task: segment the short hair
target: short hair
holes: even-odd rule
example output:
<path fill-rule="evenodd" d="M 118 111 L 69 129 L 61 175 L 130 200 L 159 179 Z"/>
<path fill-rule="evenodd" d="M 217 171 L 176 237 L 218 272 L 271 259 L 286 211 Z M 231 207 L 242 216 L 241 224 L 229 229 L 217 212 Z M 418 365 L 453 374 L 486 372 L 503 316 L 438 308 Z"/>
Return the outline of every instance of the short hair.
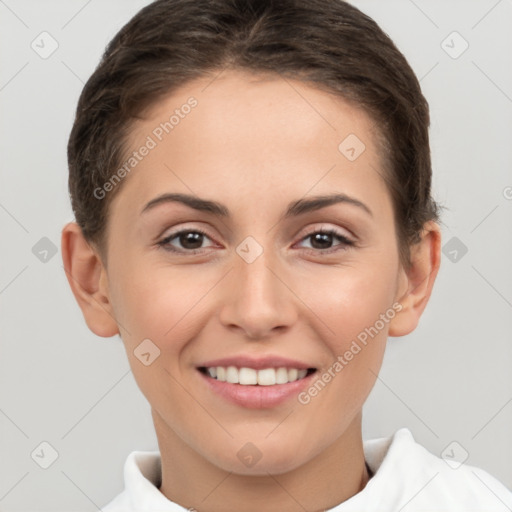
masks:
<path fill-rule="evenodd" d="M 400 259 L 406 267 L 410 267 L 410 245 L 419 241 L 423 225 L 430 220 L 438 220 L 440 207 L 431 197 L 431 162 L 428 130 L 430 121 L 428 104 L 421 91 L 419 81 L 403 55 L 375 21 L 350 4 L 341 0 L 157 0 L 143 8 L 118 32 L 106 48 L 99 64 L 85 85 L 79 99 L 74 122 L 68 144 L 69 191 L 76 220 L 86 239 L 104 250 L 109 203 L 122 188 L 120 182 L 101 200 L 94 191 L 108 181 L 125 159 L 128 138 L 133 121 L 142 117 L 147 108 L 193 79 L 217 74 L 224 69 L 243 70 L 295 79 L 336 95 L 363 110 L 375 124 L 384 169 L 381 174 L 391 195 Z"/>

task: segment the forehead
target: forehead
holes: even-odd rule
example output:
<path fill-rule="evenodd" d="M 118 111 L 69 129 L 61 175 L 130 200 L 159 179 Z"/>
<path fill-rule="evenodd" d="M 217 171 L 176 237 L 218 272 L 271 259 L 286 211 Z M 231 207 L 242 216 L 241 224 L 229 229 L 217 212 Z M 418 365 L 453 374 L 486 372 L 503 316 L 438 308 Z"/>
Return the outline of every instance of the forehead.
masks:
<path fill-rule="evenodd" d="M 132 134 L 135 138 L 154 130 L 158 139 L 160 124 L 170 120 L 173 125 L 171 132 L 161 134 L 167 139 L 201 138 L 204 148 L 197 148 L 204 152 L 211 152 L 221 147 L 219 143 L 227 137 L 250 140 L 253 151 L 258 154 L 262 144 L 270 145 L 274 151 L 279 148 L 308 141 L 317 143 L 322 141 L 336 151 L 340 137 L 355 132 L 369 144 L 373 143 L 374 124 L 360 108 L 351 105 L 340 96 L 320 90 L 307 83 L 271 74 L 256 74 L 245 71 L 231 70 L 191 81 L 156 103 L 146 113 L 145 120 L 134 124 Z M 192 109 L 187 106 L 192 101 L 196 104 Z M 201 130 L 197 131 L 199 123 Z M 222 150 L 228 149 L 223 145 Z"/>
<path fill-rule="evenodd" d="M 289 201 L 281 195 L 285 190 L 293 196 L 304 196 L 310 189 L 313 194 L 333 191 L 361 193 L 364 187 L 366 194 L 382 194 L 384 184 L 379 175 L 383 170 L 373 122 L 364 112 L 338 96 L 321 91 L 305 83 L 273 75 L 254 74 L 240 71 L 225 71 L 219 74 L 191 81 L 154 104 L 146 113 L 143 119 L 134 123 L 129 140 L 130 152 L 148 144 L 152 147 L 128 174 L 122 187 L 127 189 L 114 198 L 116 202 L 138 204 L 160 193 L 177 189 L 205 197 L 213 195 L 230 203 L 241 197 L 246 208 L 253 198 L 262 207 L 261 201 Z"/>

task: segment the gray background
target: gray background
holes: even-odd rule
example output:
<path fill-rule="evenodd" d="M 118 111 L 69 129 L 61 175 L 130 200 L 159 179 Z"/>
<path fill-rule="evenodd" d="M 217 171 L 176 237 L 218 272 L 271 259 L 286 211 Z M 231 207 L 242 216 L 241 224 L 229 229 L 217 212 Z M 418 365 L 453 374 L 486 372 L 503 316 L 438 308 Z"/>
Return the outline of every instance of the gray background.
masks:
<path fill-rule="evenodd" d="M 79 0 L 54 1 L 0 0 L 0 131 L 1 159 L 0 219 L 2 238 L 0 274 L 1 327 L 0 380 L 0 511 L 95 511 L 123 489 L 122 465 L 130 450 L 153 450 L 157 447 L 148 405 L 134 382 L 120 338 L 97 338 L 87 328 L 65 279 L 59 245 L 62 225 L 73 218 L 68 199 L 65 150 L 78 95 L 99 60 L 104 46 L 124 23 L 148 1 Z M 417 330 L 405 338 L 390 338 L 383 369 L 364 410 L 364 438 L 388 436 L 401 426 L 409 426 L 416 440 L 439 456 L 452 441 L 456 459 L 469 454 L 466 463 L 484 468 L 512 489 L 512 337 L 512 63 L 512 2 L 508 0 L 451 1 L 401 0 L 391 1 L 361 0 L 354 3 L 377 20 L 408 58 L 419 78 L 432 111 L 431 131 L 435 197 L 449 208 L 443 213 L 443 261 L 430 303 Z M 30 456 L 46 440 L 58 453 L 58 459 L 44 470 Z M 33 40 L 40 43 L 43 30 L 49 32 L 60 46 L 45 60 L 30 47 Z M 460 55 L 464 42 L 451 32 L 457 31 L 470 47 Z"/>

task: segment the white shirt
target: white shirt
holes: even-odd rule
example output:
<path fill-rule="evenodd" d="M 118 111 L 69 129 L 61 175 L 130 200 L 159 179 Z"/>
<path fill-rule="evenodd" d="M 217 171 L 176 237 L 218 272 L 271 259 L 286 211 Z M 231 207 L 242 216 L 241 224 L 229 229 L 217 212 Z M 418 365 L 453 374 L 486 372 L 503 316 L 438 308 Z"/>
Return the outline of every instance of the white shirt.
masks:
<path fill-rule="evenodd" d="M 432 454 L 415 441 L 408 428 L 401 428 L 391 437 L 364 441 L 363 446 L 366 461 L 374 474 L 363 490 L 344 502 L 332 508 L 329 512 L 432 512 L 436 511 L 487 512 L 512 512 L 512 492 L 484 470 L 464 464 L 454 469 L 454 460 L 449 460 L 450 452 L 445 460 Z M 124 466 L 125 490 L 106 506 L 102 508 L 102 512 L 181 512 L 189 510 L 168 500 L 158 489 L 161 477 L 161 460 L 159 451 L 146 452 L 134 451 L 129 454 Z"/>

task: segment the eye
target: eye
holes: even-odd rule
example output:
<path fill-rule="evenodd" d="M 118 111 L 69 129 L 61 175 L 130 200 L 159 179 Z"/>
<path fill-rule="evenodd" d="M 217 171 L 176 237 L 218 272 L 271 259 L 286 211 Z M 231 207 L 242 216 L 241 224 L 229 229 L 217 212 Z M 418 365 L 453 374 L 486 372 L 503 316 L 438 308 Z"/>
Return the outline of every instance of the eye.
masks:
<path fill-rule="evenodd" d="M 305 236 L 301 241 L 311 240 L 310 246 L 315 253 L 329 253 L 341 250 L 345 250 L 347 247 L 354 246 L 355 242 L 346 237 L 345 235 L 333 229 L 321 229 L 312 232 Z M 336 239 L 342 243 L 336 244 L 333 249 L 333 244 Z"/>
<path fill-rule="evenodd" d="M 201 247 L 206 237 L 209 241 L 210 239 L 206 232 L 196 228 L 194 229 L 186 229 L 172 233 L 159 242 L 158 245 L 171 252 L 192 253 L 202 252 L 205 247 Z M 177 248 L 171 242 L 175 241 L 182 246 Z M 213 245 L 207 246 L 208 247 L 214 246 Z"/>
<path fill-rule="evenodd" d="M 213 243 L 207 246 L 203 247 L 204 239 L 211 240 L 207 233 L 200 229 L 197 228 L 193 229 L 185 229 L 172 233 L 157 243 L 160 246 L 165 250 L 170 252 L 194 254 L 203 252 L 203 249 L 214 246 Z M 345 235 L 333 229 L 321 229 L 312 232 L 302 238 L 301 243 L 310 239 L 310 247 L 313 253 L 325 254 L 335 252 L 341 250 L 346 250 L 347 247 L 354 246 L 355 242 L 346 237 Z M 337 239 L 340 243 L 333 245 Z M 182 247 L 175 247 L 177 243 Z"/>

